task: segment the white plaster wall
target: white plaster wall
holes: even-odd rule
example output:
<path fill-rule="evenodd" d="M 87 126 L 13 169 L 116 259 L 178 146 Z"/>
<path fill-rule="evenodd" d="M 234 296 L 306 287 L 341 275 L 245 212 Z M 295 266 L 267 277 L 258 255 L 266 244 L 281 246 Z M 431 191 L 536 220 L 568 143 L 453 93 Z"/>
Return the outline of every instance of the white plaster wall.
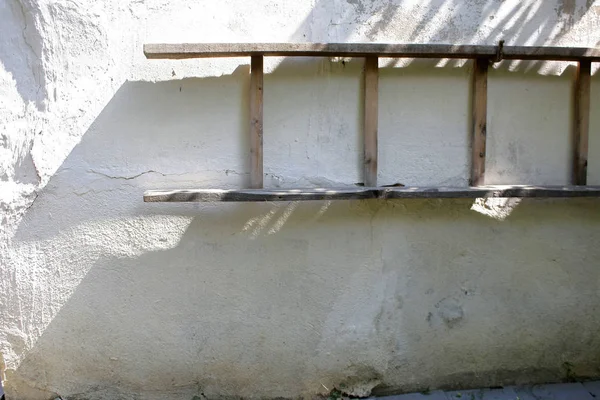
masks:
<path fill-rule="evenodd" d="M 255 1 L 166 1 L 0 0 L 0 368 L 8 399 L 152 399 L 312 397 L 336 389 L 359 395 L 433 388 L 560 380 L 569 375 L 600 376 L 600 248 L 600 203 L 596 200 L 527 200 L 499 206 L 468 201 L 327 202 L 276 204 L 143 204 L 142 193 L 148 188 L 201 187 L 242 187 L 248 184 L 248 59 L 149 61 L 142 56 L 144 42 L 206 41 L 261 41 L 461 43 L 537 45 L 596 46 L 600 40 L 600 2 L 576 0 L 536 1 L 449 0 L 415 1 L 322 0 L 283 2 Z M 265 80 L 265 182 L 269 187 L 336 186 L 360 183 L 360 60 L 268 59 Z M 380 60 L 380 183 L 467 185 L 470 64 L 465 62 Z M 502 63 L 489 73 L 488 183 L 564 184 L 569 180 L 570 95 L 574 68 L 565 63 Z M 600 80 L 593 78 L 589 184 L 600 183 Z"/>

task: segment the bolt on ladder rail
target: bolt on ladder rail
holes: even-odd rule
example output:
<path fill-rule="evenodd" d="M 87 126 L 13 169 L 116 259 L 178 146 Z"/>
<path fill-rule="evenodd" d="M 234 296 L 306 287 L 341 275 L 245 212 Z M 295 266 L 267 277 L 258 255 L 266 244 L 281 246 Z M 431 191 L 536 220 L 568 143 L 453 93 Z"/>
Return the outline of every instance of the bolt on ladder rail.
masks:
<path fill-rule="evenodd" d="M 250 188 L 237 190 L 211 189 L 151 190 L 144 192 L 144 202 L 271 201 L 325 200 L 420 198 L 538 197 L 600 197 L 600 186 L 587 186 L 587 164 L 590 98 L 591 62 L 600 62 L 600 48 L 505 46 L 501 40 L 497 46 L 477 45 L 333 43 L 210 43 L 144 44 L 144 53 L 148 59 L 175 59 L 247 56 L 251 58 L 250 89 Z M 263 189 L 263 60 L 264 56 L 307 57 L 361 57 L 365 59 L 364 80 L 363 172 L 365 186 L 356 188 L 280 189 Z M 378 57 L 397 58 L 435 58 L 472 59 L 474 63 L 472 80 L 471 165 L 469 187 L 395 187 L 377 186 L 378 142 Z M 487 117 L 487 81 L 489 64 L 503 59 L 515 60 L 576 61 L 577 65 L 573 103 L 573 149 L 572 186 L 533 186 L 529 185 L 485 186 L 486 133 Z"/>

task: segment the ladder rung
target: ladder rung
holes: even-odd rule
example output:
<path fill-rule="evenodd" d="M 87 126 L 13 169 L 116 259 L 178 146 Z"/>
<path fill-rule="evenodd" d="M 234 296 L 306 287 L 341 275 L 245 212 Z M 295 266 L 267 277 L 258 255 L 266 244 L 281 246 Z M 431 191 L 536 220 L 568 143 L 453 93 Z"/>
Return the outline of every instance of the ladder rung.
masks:
<path fill-rule="evenodd" d="M 579 62 L 575 81 L 574 100 L 573 131 L 574 139 L 573 174 L 573 184 L 578 185 L 585 185 L 587 181 L 588 144 L 590 107 L 591 67 L 590 62 Z"/>
<path fill-rule="evenodd" d="M 378 65 L 378 57 L 374 56 L 370 56 L 365 59 L 364 84 L 364 133 L 363 143 L 364 149 L 363 164 L 363 173 L 366 186 L 377 186 L 378 162 L 378 83 L 379 76 Z"/>
<path fill-rule="evenodd" d="M 471 139 L 472 150 L 471 165 L 471 174 L 470 183 L 474 186 L 484 185 L 485 179 L 486 145 L 487 125 L 487 93 L 488 61 L 484 59 L 476 59 L 474 62 L 472 88 L 472 116 Z"/>
<path fill-rule="evenodd" d="M 250 177 L 250 186 L 255 189 L 263 188 L 263 79 L 263 56 L 252 56 L 251 60 L 250 83 Z"/>

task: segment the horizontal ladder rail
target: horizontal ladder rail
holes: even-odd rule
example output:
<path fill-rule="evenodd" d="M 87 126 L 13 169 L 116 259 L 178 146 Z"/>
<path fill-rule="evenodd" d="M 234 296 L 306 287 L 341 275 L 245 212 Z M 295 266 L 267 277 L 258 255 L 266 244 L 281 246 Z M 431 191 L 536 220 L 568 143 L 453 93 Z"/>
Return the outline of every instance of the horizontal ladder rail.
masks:
<path fill-rule="evenodd" d="M 545 186 L 513 185 L 509 186 L 448 187 L 377 187 L 298 189 L 262 189 L 258 190 L 248 189 L 235 190 L 215 189 L 150 190 L 144 193 L 144 202 L 251 202 L 274 201 L 334 200 L 425 198 L 480 198 L 499 197 L 503 198 L 552 197 L 600 197 L 600 186 Z"/>
<path fill-rule="evenodd" d="M 411 58 L 452 58 L 465 59 L 480 58 L 518 60 L 586 61 L 595 62 L 600 61 L 600 48 L 529 46 L 421 44 L 338 43 L 184 43 L 174 44 L 144 44 L 144 53 L 148 59 L 173 59 L 252 56 L 267 56 L 354 57 L 365 57 L 372 56 L 396 58 L 406 57 Z"/>

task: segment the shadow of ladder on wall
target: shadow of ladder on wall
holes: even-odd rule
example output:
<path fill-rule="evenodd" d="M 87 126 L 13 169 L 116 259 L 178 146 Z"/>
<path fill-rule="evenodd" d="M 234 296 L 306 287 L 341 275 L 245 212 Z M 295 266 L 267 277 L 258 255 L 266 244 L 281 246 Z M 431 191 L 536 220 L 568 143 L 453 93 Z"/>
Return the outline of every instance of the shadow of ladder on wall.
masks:
<path fill-rule="evenodd" d="M 144 202 L 277 201 L 424 198 L 540 197 L 600 197 L 600 186 L 587 186 L 587 165 L 591 72 L 591 62 L 600 62 L 600 48 L 505 46 L 502 40 L 497 46 L 421 44 L 317 43 L 228 43 L 166 44 L 144 44 L 144 53 L 148 59 L 176 59 L 251 56 L 250 91 L 250 188 L 237 190 L 212 189 L 149 190 L 144 193 Z M 283 189 L 263 189 L 263 60 L 264 56 L 307 57 L 364 57 L 364 127 L 363 131 L 364 149 L 364 187 L 351 188 Z M 472 80 L 471 167 L 470 187 L 431 187 L 377 186 L 378 130 L 378 57 L 399 58 L 472 59 L 474 63 Z M 484 186 L 485 174 L 487 110 L 487 80 L 489 64 L 503 60 L 533 60 L 574 61 L 578 62 L 573 103 L 573 153 L 572 186 L 534 186 L 528 185 Z"/>

